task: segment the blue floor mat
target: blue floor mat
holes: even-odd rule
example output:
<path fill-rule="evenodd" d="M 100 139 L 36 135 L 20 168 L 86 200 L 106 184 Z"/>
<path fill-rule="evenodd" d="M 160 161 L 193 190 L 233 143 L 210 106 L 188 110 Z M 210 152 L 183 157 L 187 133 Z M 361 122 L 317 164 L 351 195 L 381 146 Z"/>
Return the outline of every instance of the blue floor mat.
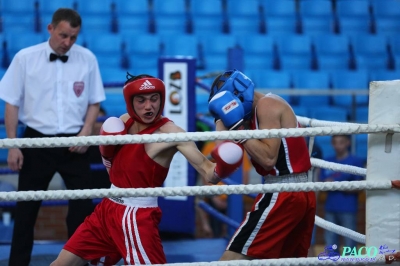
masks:
<path fill-rule="evenodd" d="M 205 262 L 218 261 L 224 251 L 227 244 L 227 239 L 197 239 L 195 240 L 173 240 L 163 241 L 163 245 L 167 260 L 168 263 L 197 262 Z M 37 241 L 33 248 L 30 266 L 40 266 L 48 265 L 56 258 L 63 246 L 64 242 Z M 8 258 L 10 250 L 10 244 L 4 244 L 0 246 L 0 266 L 8 266 Z M 119 264 L 123 264 L 122 260 Z"/>

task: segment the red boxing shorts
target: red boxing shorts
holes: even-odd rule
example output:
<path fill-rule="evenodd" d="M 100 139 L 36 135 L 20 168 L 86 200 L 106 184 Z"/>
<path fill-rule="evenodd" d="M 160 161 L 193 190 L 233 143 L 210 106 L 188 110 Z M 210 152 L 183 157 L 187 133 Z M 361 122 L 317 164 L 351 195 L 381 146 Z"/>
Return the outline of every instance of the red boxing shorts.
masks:
<path fill-rule="evenodd" d="M 78 228 L 74 234 L 67 242 L 64 249 L 86 260 L 95 262 L 106 256 L 108 265 L 117 264 L 120 258 L 124 259 L 125 263 L 130 265 L 141 264 L 165 264 L 166 260 L 158 230 L 158 226 L 161 219 L 161 211 L 157 204 L 157 198 L 116 198 L 110 199 L 106 198 L 96 206 L 95 211 L 89 216 L 85 220 Z"/>
<path fill-rule="evenodd" d="M 228 250 L 258 259 L 287 258 L 306 257 L 310 246 L 314 224 L 316 209 L 316 198 L 314 192 L 277 192 L 273 193 L 259 194 L 256 199 L 251 211 L 247 213 L 245 219 L 235 233 L 227 247 Z"/>

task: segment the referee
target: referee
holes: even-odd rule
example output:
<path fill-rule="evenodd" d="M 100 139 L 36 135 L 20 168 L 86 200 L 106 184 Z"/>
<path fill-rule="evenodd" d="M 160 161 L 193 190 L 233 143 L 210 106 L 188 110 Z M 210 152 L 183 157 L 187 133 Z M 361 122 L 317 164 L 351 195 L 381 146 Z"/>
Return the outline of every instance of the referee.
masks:
<path fill-rule="evenodd" d="M 105 93 L 96 58 L 92 52 L 87 49 L 75 44 L 81 27 L 81 17 L 75 10 L 60 7 L 53 15 L 51 23 L 47 27 L 50 36 L 48 41 L 23 49 L 16 54 L 0 83 L 0 98 L 6 102 L 5 117 L 5 125 L 8 138 L 17 138 L 17 132 L 18 120 L 26 126 L 23 138 L 32 138 L 90 136 L 98 114 L 100 103 L 105 100 Z M 39 190 L 47 190 L 50 182 L 55 173 L 59 173 L 68 189 L 90 189 L 90 165 L 86 147 L 63 147 L 61 148 L 9 148 L 7 162 L 11 170 L 19 171 L 18 191 Z M 20 266 L 29 265 L 34 237 L 34 227 L 40 206 L 42 201 L 20 201 L 16 207 L 13 236 L 9 261 L 9 265 L 16 265 Z M 66 220 L 69 238 L 76 229 L 93 210 L 92 200 L 69 200 L 69 208 Z"/>

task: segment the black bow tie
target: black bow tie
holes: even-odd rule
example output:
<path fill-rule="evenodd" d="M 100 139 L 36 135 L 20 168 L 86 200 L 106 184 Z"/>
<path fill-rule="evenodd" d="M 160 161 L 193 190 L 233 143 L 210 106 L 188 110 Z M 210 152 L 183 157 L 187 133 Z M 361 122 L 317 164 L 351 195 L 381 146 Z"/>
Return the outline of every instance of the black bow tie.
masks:
<path fill-rule="evenodd" d="M 52 53 L 50 55 L 50 61 L 54 61 L 58 59 L 60 59 L 63 63 L 67 62 L 68 58 L 68 56 L 64 55 L 59 55 Z"/>

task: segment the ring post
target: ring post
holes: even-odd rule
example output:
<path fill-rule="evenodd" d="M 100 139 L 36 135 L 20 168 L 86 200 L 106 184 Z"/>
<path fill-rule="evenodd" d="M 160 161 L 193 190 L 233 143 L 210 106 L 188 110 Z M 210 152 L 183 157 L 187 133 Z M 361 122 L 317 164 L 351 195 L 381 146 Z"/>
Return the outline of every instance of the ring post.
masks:
<path fill-rule="evenodd" d="M 196 59 L 192 57 L 161 57 L 158 61 L 158 69 L 159 77 L 164 81 L 166 89 L 166 95 L 164 111 L 164 115 L 173 121 L 177 125 L 188 132 L 193 132 L 196 130 L 195 121 L 195 85 Z M 169 196 L 159 198 L 159 205 L 163 212 L 162 219 L 159 226 L 160 231 L 170 233 L 195 236 L 195 207 L 194 196 Z M 196 173 L 193 167 L 189 164 L 184 156 L 178 152 L 174 157 L 171 163 L 167 178 L 164 183 L 164 187 L 195 186 Z"/>
<path fill-rule="evenodd" d="M 379 249 L 381 245 L 386 245 L 389 250 L 400 250 L 400 190 L 366 190 L 366 243 L 367 247 L 374 246 Z M 369 134 L 368 139 L 367 174 L 366 181 L 376 181 L 400 179 L 400 134 L 383 133 L 377 134 Z M 374 81 L 370 83 L 369 115 L 368 124 L 400 124 L 400 80 L 394 80 L 392 81 Z"/>

